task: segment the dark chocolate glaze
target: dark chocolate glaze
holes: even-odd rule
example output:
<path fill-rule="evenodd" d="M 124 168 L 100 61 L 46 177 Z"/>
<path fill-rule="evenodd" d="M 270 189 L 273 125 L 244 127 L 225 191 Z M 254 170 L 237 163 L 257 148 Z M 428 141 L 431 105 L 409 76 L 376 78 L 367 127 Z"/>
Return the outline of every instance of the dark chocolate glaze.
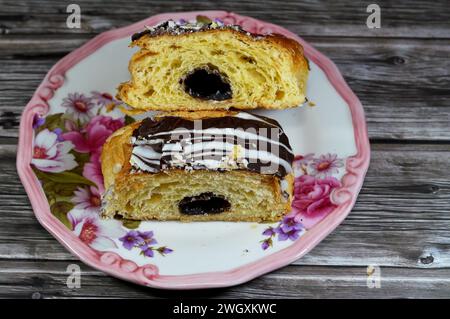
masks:
<path fill-rule="evenodd" d="M 141 123 L 133 132 L 133 147 L 145 146 L 151 149 L 152 154 L 162 154 L 157 158 L 147 158 L 133 148 L 133 154 L 135 161 L 132 165 L 137 170 L 145 170 L 135 162 L 139 161 L 149 167 L 153 173 L 173 167 L 180 167 L 179 163 L 174 164 L 172 152 L 163 152 L 163 148 L 175 144 L 179 147 L 185 147 L 220 140 L 232 145 L 238 145 L 246 150 L 259 155 L 255 157 L 245 157 L 246 165 L 238 168 L 255 172 L 283 177 L 291 172 L 291 167 L 294 157 L 288 138 L 276 120 L 247 113 L 251 118 L 245 118 L 234 116 L 227 116 L 198 120 L 197 126 L 201 121 L 201 134 L 192 131 L 198 128 L 193 120 L 177 117 L 169 116 L 158 119 L 146 118 Z M 203 145 L 197 150 L 190 151 L 182 166 L 194 169 L 210 169 L 197 163 L 207 154 L 216 161 L 227 155 L 228 150 L 224 148 L 214 149 L 203 149 Z M 253 133 L 244 138 L 229 133 L 217 134 L 209 134 L 203 131 L 207 129 L 226 129 L 228 128 L 240 130 Z M 260 157 L 263 152 L 265 157 L 264 161 Z M 269 155 L 272 160 L 266 160 Z M 265 149 L 260 149 L 262 144 Z"/>
<path fill-rule="evenodd" d="M 146 35 L 153 37 L 163 35 L 176 35 L 213 30 L 224 29 L 228 30 L 232 30 L 240 32 L 252 37 L 257 38 L 263 37 L 263 35 L 248 32 L 243 29 L 238 25 L 225 25 L 219 20 L 212 21 L 208 19 L 205 21 L 198 21 L 198 19 L 196 23 L 191 23 L 184 21 L 178 21 L 168 20 L 161 23 L 155 26 L 151 27 L 147 27 L 147 29 L 137 33 L 133 34 L 131 40 L 135 41 Z"/>

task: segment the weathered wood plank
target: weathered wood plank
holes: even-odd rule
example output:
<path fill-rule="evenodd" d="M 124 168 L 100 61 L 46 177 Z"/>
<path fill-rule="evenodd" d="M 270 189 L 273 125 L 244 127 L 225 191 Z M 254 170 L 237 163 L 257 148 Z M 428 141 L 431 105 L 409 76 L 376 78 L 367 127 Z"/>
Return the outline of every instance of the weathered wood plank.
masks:
<path fill-rule="evenodd" d="M 357 39 L 314 38 L 308 40 L 337 63 L 344 76 L 365 107 L 370 137 L 374 140 L 380 139 L 409 140 L 427 140 L 450 141 L 450 59 L 450 42 L 446 40 L 429 40 L 425 41 L 396 39 L 383 40 L 375 43 L 371 40 Z M 17 130 L 21 112 L 50 67 L 65 53 L 72 49 L 71 40 L 78 47 L 78 40 L 50 38 L 46 36 L 41 43 L 38 39 L 27 41 L 18 38 L 15 47 L 0 39 L 0 44 L 5 50 L 0 49 L 0 78 L 0 137 L 8 136 L 13 137 L 17 136 Z M 54 52 L 52 56 L 15 56 L 18 55 L 39 52 Z"/>
<path fill-rule="evenodd" d="M 334 60 L 365 107 L 371 141 L 390 142 L 372 145 L 372 163 L 357 204 L 345 222 L 310 253 L 289 266 L 240 286 L 227 289 L 177 293 L 177 297 L 281 298 L 368 297 L 448 297 L 450 293 L 450 207 L 450 173 L 448 169 L 450 154 L 450 61 L 450 8 L 447 1 L 377 1 L 382 10 L 382 29 L 370 30 L 366 27 L 366 7 L 371 1 L 284 1 L 282 5 L 276 0 L 210 1 L 193 2 L 189 1 L 98 1 L 78 0 L 82 10 L 82 29 L 66 28 L 66 3 L 48 0 L 34 1 L 0 0 L 0 179 L 0 212 L 2 219 L 0 226 L 0 297 L 41 297 L 45 298 L 86 297 L 160 298 L 171 297 L 174 293 L 144 288 L 115 279 L 84 265 L 69 253 L 39 225 L 34 216 L 26 194 L 17 176 L 15 165 L 17 131 L 21 112 L 47 71 L 56 61 L 100 32 L 127 25 L 157 13 L 173 11 L 224 9 L 279 24 L 300 35 Z M 69 289 L 65 286 L 66 276 L 65 269 L 69 263 L 77 263 L 83 270 L 81 289 Z M 369 289 L 366 285 L 366 267 L 370 264 L 381 266 L 382 289 Z M 413 144 L 396 144 L 401 141 Z"/>
<path fill-rule="evenodd" d="M 450 269 L 403 269 L 384 267 L 380 268 L 381 272 L 380 288 L 368 288 L 367 283 L 367 267 L 288 266 L 242 285 L 229 288 L 209 290 L 185 291 L 176 291 L 177 298 L 373 298 L 377 297 L 404 298 L 447 298 L 450 294 Z M 142 287 L 113 278 L 79 263 L 75 263 L 81 267 L 81 288 L 68 288 L 66 284 L 68 275 L 65 271 L 71 262 L 62 261 L 0 260 L 0 297 L 33 298 L 66 298 L 70 297 L 81 298 L 164 298 L 174 296 L 173 292 Z"/>
<path fill-rule="evenodd" d="M 330 36 L 391 37 L 419 37 L 448 38 L 450 26 L 450 10 L 446 0 L 435 1 L 431 4 L 421 0 L 409 1 L 378 1 L 381 11 L 381 29 L 368 29 L 365 23 L 369 14 L 365 11 L 371 1 L 302 1 L 290 0 L 281 2 L 274 0 L 262 2 L 258 0 L 232 1 L 196 1 L 194 7 L 191 1 L 148 1 L 144 0 L 125 2 L 117 0 L 105 2 L 82 0 L 77 1 L 81 8 L 82 18 L 82 28 L 78 30 L 66 28 L 66 9 L 67 3 L 48 0 L 32 1 L 1 0 L 0 33 L 6 35 L 23 34 L 92 34 L 127 25 L 131 22 L 138 21 L 152 15 L 166 12 L 200 10 L 227 10 L 250 16 L 282 25 L 297 33 L 305 35 Z"/>
<path fill-rule="evenodd" d="M 450 222 L 450 173 L 448 169 L 448 160 L 450 153 L 449 145 L 420 145 L 374 144 L 372 148 L 372 162 L 362 190 L 355 207 L 343 224 L 339 227 L 310 253 L 296 262 L 295 265 L 352 266 L 365 266 L 372 264 L 388 267 L 421 268 L 450 268 L 450 230 L 448 226 Z M 34 217 L 26 194 L 17 176 L 14 163 L 15 145 L 2 145 L 0 149 L 0 177 L 3 182 L 0 186 L 0 213 L 2 220 L 0 227 L 0 259 L 32 259 L 75 260 L 72 256 L 38 224 Z"/>
<path fill-rule="evenodd" d="M 17 35 L 5 37 L 0 36 L 0 56 L 4 56 L 6 55 L 15 57 L 26 56 L 48 56 L 57 55 L 61 57 L 66 54 L 82 45 L 95 36 L 73 34 L 75 35 Z"/>

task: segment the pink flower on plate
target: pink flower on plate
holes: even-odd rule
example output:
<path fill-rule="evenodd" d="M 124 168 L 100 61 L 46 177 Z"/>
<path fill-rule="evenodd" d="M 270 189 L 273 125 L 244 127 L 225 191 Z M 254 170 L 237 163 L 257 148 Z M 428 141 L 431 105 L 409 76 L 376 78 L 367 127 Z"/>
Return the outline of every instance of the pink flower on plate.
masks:
<path fill-rule="evenodd" d="M 107 111 L 109 111 L 113 109 L 117 106 L 122 104 L 122 102 L 116 99 L 110 94 L 106 92 L 102 93 L 97 91 L 92 91 L 92 98 L 96 101 L 99 106 L 104 107 L 105 107 Z"/>
<path fill-rule="evenodd" d="M 307 174 L 307 166 L 312 162 L 314 158 L 314 154 L 312 153 L 308 153 L 310 154 L 302 155 L 296 155 L 293 163 L 294 169 L 300 169 L 302 174 Z"/>
<path fill-rule="evenodd" d="M 118 247 L 112 238 L 120 238 L 125 234 L 125 230 L 121 227 L 121 222 L 113 219 L 107 220 L 102 220 L 97 213 L 93 213 L 88 210 L 74 209 L 67 214 L 67 216 L 72 226 L 72 230 L 75 235 L 79 237 L 81 241 L 88 245 L 92 248 L 100 251 L 112 248 L 116 248 Z"/>
<path fill-rule="evenodd" d="M 74 192 L 74 197 L 70 200 L 75 204 L 75 208 L 85 210 L 91 213 L 98 213 L 101 205 L 101 197 L 99 191 L 96 187 L 90 186 L 92 187 L 78 187 Z"/>
<path fill-rule="evenodd" d="M 73 169 L 78 165 L 75 160 L 74 155 L 69 153 L 73 148 L 73 144 L 69 141 L 60 141 L 60 136 L 54 132 L 49 131 L 47 128 L 38 133 L 34 140 L 32 164 L 37 168 L 42 171 L 55 173 Z"/>
<path fill-rule="evenodd" d="M 102 174 L 100 158 L 100 153 L 96 152 L 96 153 L 91 154 L 90 161 L 84 165 L 83 170 L 83 176 L 96 184 L 100 193 L 103 193 L 104 191 L 103 175 Z"/>
<path fill-rule="evenodd" d="M 78 130 L 78 127 L 76 123 L 70 119 L 66 119 L 64 123 L 65 130 L 69 132 L 70 131 L 74 131 Z"/>
<path fill-rule="evenodd" d="M 95 115 L 95 103 L 93 103 L 91 98 L 85 96 L 85 95 L 78 93 L 69 93 L 67 97 L 63 99 L 62 106 L 67 108 L 65 114 L 69 115 L 73 119 L 82 123 L 86 123 L 91 118 Z"/>
<path fill-rule="evenodd" d="M 312 227 L 326 216 L 333 211 L 336 206 L 331 200 L 330 196 L 334 189 L 341 186 L 341 183 L 335 177 L 329 177 L 322 179 L 307 175 L 303 175 L 295 179 L 294 197 L 292 205 L 293 209 L 297 210 L 295 220 L 302 223 L 308 229 Z"/>
<path fill-rule="evenodd" d="M 296 155 L 294 159 L 294 162 L 298 165 L 307 165 L 312 161 L 314 157 L 314 153 L 309 153 L 305 155 Z"/>
<path fill-rule="evenodd" d="M 328 153 L 329 154 L 322 155 L 318 158 L 314 159 L 311 165 L 312 170 L 311 175 L 319 177 L 323 177 L 330 176 L 339 172 L 339 167 L 343 167 L 343 163 L 342 159 L 339 159 L 336 154 L 332 154 Z"/>
<path fill-rule="evenodd" d="M 66 140 L 72 141 L 75 146 L 75 150 L 82 153 L 100 153 L 103 145 L 108 137 L 115 131 L 124 125 L 124 118 L 117 119 L 107 116 L 100 115 L 92 118 L 86 126 L 85 128 L 80 131 L 73 131 L 65 133 L 61 136 Z"/>

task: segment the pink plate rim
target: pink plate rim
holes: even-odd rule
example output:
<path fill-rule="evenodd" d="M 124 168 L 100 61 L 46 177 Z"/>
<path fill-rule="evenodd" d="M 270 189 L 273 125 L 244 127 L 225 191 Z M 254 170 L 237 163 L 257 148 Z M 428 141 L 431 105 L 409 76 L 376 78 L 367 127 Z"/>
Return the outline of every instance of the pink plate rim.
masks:
<path fill-rule="evenodd" d="M 104 32 L 64 57 L 51 68 L 27 105 L 21 118 L 17 156 L 17 170 L 28 196 L 37 219 L 60 243 L 87 265 L 119 278 L 154 288 L 177 289 L 194 289 L 233 286 L 242 283 L 289 264 L 306 254 L 338 226 L 348 215 L 356 200 L 368 168 L 370 157 L 370 149 L 363 107 L 356 96 L 349 87 L 333 62 L 295 34 L 279 26 L 248 17 L 225 11 L 196 11 L 159 14 L 126 27 Z M 159 275 L 157 266 L 151 265 L 138 266 L 132 261 L 126 260 L 112 252 L 98 252 L 86 245 L 51 214 L 48 202 L 41 186 L 31 167 L 33 136 L 32 124 L 35 114 L 45 115 L 49 109 L 48 102 L 56 91 L 64 82 L 64 73 L 80 61 L 111 41 L 128 36 L 143 29 L 144 25 L 153 25 L 168 19 L 193 19 L 198 15 L 204 15 L 213 18 L 218 18 L 227 23 L 239 24 L 246 30 L 257 33 L 279 33 L 295 39 L 303 45 L 306 56 L 323 70 L 329 80 L 349 106 L 351 112 L 357 150 L 357 154 L 346 160 L 346 173 L 342 179 L 342 187 L 333 191 L 332 200 L 338 205 L 335 210 L 292 245 L 282 250 L 245 265 L 226 271 L 184 275 Z"/>

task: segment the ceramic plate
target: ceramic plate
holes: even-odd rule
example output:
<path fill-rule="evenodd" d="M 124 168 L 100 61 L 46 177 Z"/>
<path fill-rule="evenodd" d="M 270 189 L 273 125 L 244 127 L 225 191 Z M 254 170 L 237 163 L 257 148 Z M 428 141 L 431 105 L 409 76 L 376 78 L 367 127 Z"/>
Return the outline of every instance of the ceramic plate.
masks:
<path fill-rule="evenodd" d="M 367 170 L 370 152 L 362 106 L 331 61 L 294 34 L 278 26 L 228 12 L 210 11 L 204 12 L 173 13 L 157 15 L 127 27 L 103 33 L 63 58 L 51 69 L 25 109 L 21 121 L 17 164 L 19 173 L 39 222 L 69 250 L 86 264 L 117 277 L 151 287 L 178 289 L 203 288 L 236 285 L 288 264 L 307 253 L 343 221 L 353 206 Z M 136 51 L 128 47 L 131 34 L 167 19 L 195 20 L 197 14 L 220 19 L 227 24 L 239 24 L 246 30 L 256 33 L 279 33 L 295 39 L 303 45 L 311 70 L 307 87 L 309 103 L 297 108 L 278 111 L 256 111 L 279 121 L 289 137 L 295 154 L 295 196 L 291 214 L 274 224 L 214 222 L 197 222 L 193 223 L 114 220 L 103 220 L 98 217 L 100 195 L 104 190 L 99 157 L 104 141 L 113 131 L 135 120 L 120 113 L 121 103 L 113 98 L 117 85 L 130 77 L 127 68 L 129 58 Z"/>

